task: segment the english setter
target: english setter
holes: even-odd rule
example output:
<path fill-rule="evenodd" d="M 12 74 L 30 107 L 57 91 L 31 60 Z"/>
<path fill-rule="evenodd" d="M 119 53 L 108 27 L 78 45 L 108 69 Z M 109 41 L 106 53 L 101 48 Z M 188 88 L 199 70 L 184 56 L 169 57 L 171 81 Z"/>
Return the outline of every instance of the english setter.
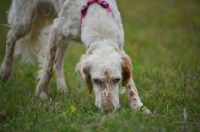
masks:
<path fill-rule="evenodd" d="M 77 64 L 76 69 L 87 85 L 90 94 L 94 89 L 95 95 L 95 104 L 98 108 L 102 108 L 106 111 L 116 110 L 119 106 L 119 99 L 118 84 L 121 80 L 122 84 L 126 89 L 130 105 L 133 110 L 144 108 L 136 89 L 136 87 L 132 78 L 132 70 L 131 61 L 128 55 L 123 51 L 124 37 L 124 33 L 120 15 L 115 0 L 105 0 L 107 1 L 99 0 L 12 0 L 12 4 L 8 16 L 8 22 L 11 26 L 11 30 L 9 32 L 7 37 L 5 57 L 0 70 L 0 78 L 4 80 L 8 79 L 11 73 L 12 67 L 13 54 L 21 54 L 25 60 L 29 59 L 30 60 L 39 59 L 42 63 L 42 69 L 39 73 L 39 81 L 36 90 L 36 95 L 44 99 L 48 98 L 48 92 L 52 75 L 53 64 L 55 63 L 56 78 L 57 82 L 57 87 L 59 91 L 66 92 L 67 88 L 63 74 L 63 64 L 64 54 L 69 44 L 69 40 L 78 40 L 83 42 L 87 50 L 86 54 L 82 55 L 79 63 Z M 46 34 L 43 29 L 51 24 L 47 44 L 45 44 Z M 151 113 L 150 110 L 145 107 L 144 112 L 147 113 Z M 45 58 L 43 54 L 41 54 L 45 52 Z"/>

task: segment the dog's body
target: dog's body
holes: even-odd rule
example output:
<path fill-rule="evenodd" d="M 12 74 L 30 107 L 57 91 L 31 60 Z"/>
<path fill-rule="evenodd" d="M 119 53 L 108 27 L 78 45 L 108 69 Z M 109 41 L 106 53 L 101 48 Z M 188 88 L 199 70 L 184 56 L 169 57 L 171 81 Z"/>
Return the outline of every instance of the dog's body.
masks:
<path fill-rule="evenodd" d="M 82 55 L 80 62 L 77 65 L 76 70 L 87 84 L 90 94 L 92 91 L 92 85 L 94 85 L 95 98 L 95 103 L 97 107 L 102 108 L 102 107 L 107 111 L 114 110 L 119 107 L 118 82 L 122 79 L 122 85 L 126 88 L 131 107 L 133 110 L 141 108 L 143 104 L 140 99 L 131 75 L 131 59 L 123 52 L 124 34 L 121 19 L 115 0 L 107 0 L 113 13 L 109 13 L 96 2 L 92 3 L 88 8 L 86 16 L 81 21 L 81 14 L 80 10 L 82 6 L 86 4 L 87 0 L 32 0 L 31 2 L 26 0 L 13 0 L 13 2 L 8 17 L 8 21 L 12 28 L 9 32 L 6 44 L 6 54 L 0 70 L 0 79 L 8 79 L 12 69 L 12 60 L 15 46 L 15 54 L 21 53 L 26 58 L 33 60 L 36 59 L 42 59 L 42 69 L 39 73 L 39 81 L 36 90 L 36 94 L 42 98 L 47 98 L 50 81 L 52 74 L 52 70 L 55 61 L 55 67 L 58 91 L 67 91 L 67 89 L 62 70 L 65 50 L 67 49 L 70 40 L 81 40 L 87 49 L 86 55 Z M 51 28 L 47 46 L 46 45 L 43 40 L 44 33 L 38 31 L 44 29 L 47 25 L 52 25 Z M 36 53 L 39 51 L 40 53 L 46 52 L 46 57 L 42 57 Z M 144 113 L 150 113 L 149 109 L 145 109 Z"/>

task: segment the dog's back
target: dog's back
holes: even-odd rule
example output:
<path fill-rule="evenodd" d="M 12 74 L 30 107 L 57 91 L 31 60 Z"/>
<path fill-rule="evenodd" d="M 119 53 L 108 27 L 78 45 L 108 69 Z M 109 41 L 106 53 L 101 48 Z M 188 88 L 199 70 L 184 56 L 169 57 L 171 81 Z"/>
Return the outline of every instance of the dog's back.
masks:
<path fill-rule="evenodd" d="M 24 61 L 31 61 L 31 62 L 38 59 L 38 52 L 41 47 L 42 38 L 42 37 L 46 37 L 41 32 L 46 26 L 50 25 L 57 16 L 57 13 L 55 8 L 51 1 L 47 0 L 32 0 L 31 2 L 26 0 L 13 0 L 8 16 L 8 23 L 10 24 L 12 28 L 17 30 L 23 32 L 22 36 L 24 36 L 16 42 L 15 49 L 15 55 L 21 54 Z"/>

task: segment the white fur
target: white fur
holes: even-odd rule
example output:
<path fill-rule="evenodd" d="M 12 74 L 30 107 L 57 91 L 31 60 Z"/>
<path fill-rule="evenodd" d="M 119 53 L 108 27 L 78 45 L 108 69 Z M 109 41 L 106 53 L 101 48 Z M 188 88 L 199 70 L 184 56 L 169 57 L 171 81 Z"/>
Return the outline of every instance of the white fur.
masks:
<path fill-rule="evenodd" d="M 93 87 L 95 94 L 95 98 L 96 96 L 95 102 L 96 106 L 100 108 L 108 102 L 105 101 L 109 100 L 112 100 L 112 103 L 115 109 L 119 108 L 119 100 L 118 87 L 118 83 L 113 83 L 113 80 L 117 78 L 121 79 L 122 77 L 122 69 L 121 65 L 122 61 L 121 60 L 120 51 L 116 45 L 118 45 L 109 41 L 103 40 L 105 41 L 98 41 L 93 44 L 92 43 L 90 47 L 87 51 L 91 53 L 89 54 L 84 63 L 87 63 L 88 73 L 90 76 L 91 82 L 92 80 L 94 87 Z M 93 82 L 94 79 L 97 79 L 102 80 L 102 84 L 100 85 Z"/>
<path fill-rule="evenodd" d="M 8 33 L 7 48 L 5 57 L 1 67 L 0 74 L 0 79 L 7 79 L 10 75 L 12 68 L 12 58 L 15 46 L 15 54 L 21 54 L 27 60 L 39 60 L 41 68 L 38 75 L 39 81 L 36 90 L 36 94 L 42 98 L 48 98 L 48 94 L 52 73 L 53 65 L 55 65 L 57 85 L 59 91 L 67 92 L 67 87 L 64 79 L 63 70 L 63 64 L 64 54 L 68 46 L 70 40 L 75 40 L 82 41 L 87 50 L 86 54 L 82 55 L 80 62 L 76 65 L 76 70 L 87 84 L 89 91 L 92 92 L 92 85 L 94 86 L 95 98 L 96 107 L 103 108 L 107 111 L 119 109 L 119 105 L 118 83 L 120 79 L 125 87 L 126 87 L 131 107 L 133 110 L 139 108 L 143 105 L 139 97 L 131 75 L 131 59 L 123 52 L 124 34 L 121 19 L 115 0 L 107 0 L 114 14 L 114 18 L 104 9 L 99 4 L 94 3 L 89 6 L 86 17 L 81 22 L 80 18 L 81 14 L 80 12 L 81 6 L 86 5 L 86 0 L 34 0 L 30 1 L 24 0 L 13 0 L 11 8 L 8 17 L 8 21 L 12 28 Z M 43 29 L 51 24 L 49 28 Z"/>

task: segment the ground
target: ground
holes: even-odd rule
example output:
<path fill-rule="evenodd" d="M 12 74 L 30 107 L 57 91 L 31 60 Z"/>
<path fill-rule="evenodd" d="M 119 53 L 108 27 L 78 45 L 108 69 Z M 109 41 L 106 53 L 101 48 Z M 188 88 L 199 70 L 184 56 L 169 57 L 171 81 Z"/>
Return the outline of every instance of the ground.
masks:
<path fill-rule="evenodd" d="M 94 104 L 94 93 L 89 95 L 85 84 L 75 71 L 75 66 L 79 60 L 80 56 L 86 51 L 83 45 L 72 42 L 65 56 L 64 72 L 69 90 L 67 94 L 58 93 L 56 89 L 55 77 L 52 78 L 50 93 L 51 99 L 45 101 L 38 99 L 34 95 L 37 82 L 36 78 L 38 69 L 37 62 L 35 65 L 25 64 L 20 61 L 20 57 L 15 57 L 12 75 L 7 82 L 0 82 L 0 131 L 88 131 L 121 131 L 125 132 L 140 131 L 142 132 L 147 131 L 192 131 L 196 132 L 200 130 L 200 58 L 200 1 L 196 0 L 166 0 L 162 1 L 158 0 L 151 1 L 147 0 L 125 0 L 116 0 L 121 14 L 125 32 L 125 43 L 124 50 L 130 55 L 133 65 L 133 76 L 141 99 L 145 105 L 152 111 L 153 115 L 144 115 L 138 112 L 133 112 L 128 105 L 128 100 L 126 94 L 120 94 L 120 102 L 121 108 L 113 113 L 106 114 L 97 109 Z M 6 36 L 9 28 L 2 25 L 0 27 L 0 63 L 2 62 L 5 52 L 5 48 Z M 6 12 L 9 8 L 11 1 L 0 1 L 0 24 L 6 24 Z M 183 113 L 184 107 L 187 112 Z"/>

